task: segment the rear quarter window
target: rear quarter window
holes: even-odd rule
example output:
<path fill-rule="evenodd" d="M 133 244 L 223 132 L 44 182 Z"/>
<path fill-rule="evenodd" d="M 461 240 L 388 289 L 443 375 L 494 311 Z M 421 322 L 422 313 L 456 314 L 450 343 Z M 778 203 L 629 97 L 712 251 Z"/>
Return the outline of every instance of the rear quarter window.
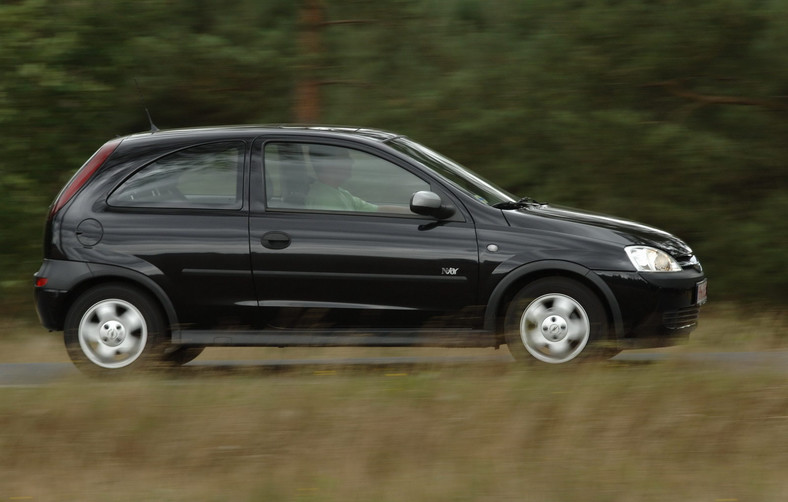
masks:
<path fill-rule="evenodd" d="M 243 178 L 244 142 L 223 142 L 192 147 L 170 154 L 151 163 L 136 172 L 122 183 L 108 198 L 108 204 L 117 207 L 149 207 L 156 208 L 241 209 L 243 202 Z"/>

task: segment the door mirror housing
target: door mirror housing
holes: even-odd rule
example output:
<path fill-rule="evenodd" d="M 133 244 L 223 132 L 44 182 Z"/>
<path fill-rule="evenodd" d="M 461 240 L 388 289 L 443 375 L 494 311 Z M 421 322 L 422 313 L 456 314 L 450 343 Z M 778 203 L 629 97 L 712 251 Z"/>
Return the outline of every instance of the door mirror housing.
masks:
<path fill-rule="evenodd" d="M 421 215 L 433 217 L 439 220 L 447 219 L 455 214 L 455 208 L 444 203 L 439 195 L 430 191 L 420 191 L 413 194 L 410 200 L 410 210 L 414 213 Z"/>

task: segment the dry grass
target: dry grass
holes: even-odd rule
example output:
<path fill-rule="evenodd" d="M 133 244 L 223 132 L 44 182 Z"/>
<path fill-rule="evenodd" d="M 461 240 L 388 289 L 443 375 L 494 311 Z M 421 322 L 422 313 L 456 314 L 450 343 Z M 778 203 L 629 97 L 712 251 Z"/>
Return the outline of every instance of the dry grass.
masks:
<path fill-rule="evenodd" d="M 569 368 L 523 369 L 508 365 L 420 369 L 408 374 L 372 371 L 329 374 L 289 373 L 272 375 L 202 374 L 176 378 L 149 375 L 127 380 L 103 383 L 78 378 L 45 388 L 0 388 L 0 501 L 22 496 L 37 500 L 258 500 L 381 501 L 530 500 L 534 501 L 783 500 L 788 487 L 788 385 L 784 374 L 736 374 L 668 365 L 632 366 L 592 365 Z"/>
<path fill-rule="evenodd" d="M 422 365 L 409 369 L 336 367 L 332 372 L 305 368 L 273 373 L 199 370 L 175 376 L 146 375 L 106 383 L 81 377 L 39 388 L 0 388 L 0 500 L 166 501 L 261 500 L 292 501 L 677 501 L 783 501 L 788 491 L 788 383 L 784 373 L 771 370 L 741 372 L 682 364 L 619 365 L 607 363 L 559 367 L 522 367 L 512 364 Z M 768 348 L 780 343 L 784 318 L 763 318 L 761 336 L 726 336 L 733 319 L 724 312 L 713 315 L 684 350 L 703 348 L 705 339 L 727 348 Z M 66 360 L 58 335 L 45 335 L 33 343 L 28 335 L 7 336 L 0 347 L 3 361 L 23 359 L 12 354 L 16 345 L 47 360 Z M 359 354 L 332 349 L 319 355 L 333 357 Z M 302 358 L 304 354 L 285 351 L 288 357 Z"/>
<path fill-rule="evenodd" d="M 712 303 L 702 308 L 700 322 L 698 329 L 692 333 L 689 347 L 705 350 L 763 350 L 788 347 L 788 309 L 758 305 L 744 306 L 722 303 Z"/>

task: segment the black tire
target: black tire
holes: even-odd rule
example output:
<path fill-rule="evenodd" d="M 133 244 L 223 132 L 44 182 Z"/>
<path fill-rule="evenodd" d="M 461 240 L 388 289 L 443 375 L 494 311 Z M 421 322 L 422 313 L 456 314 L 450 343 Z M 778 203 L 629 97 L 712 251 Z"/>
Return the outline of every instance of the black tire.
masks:
<path fill-rule="evenodd" d="M 163 361 L 173 366 L 181 366 L 190 362 L 195 359 L 204 351 L 204 347 L 198 346 L 176 346 L 178 347 L 173 347 L 166 350 L 163 356 Z"/>
<path fill-rule="evenodd" d="M 513 357 L 519 361 L 538 361 L 555 364 L 567 363 L 600 352 L 590 346 L 596 341 L 604 339 L 607 335 L 607 320 L 604 307 L 597 296 L 588 288 L 576 281 L 562 277 L 550 277 L 537 280 L 523 287 L 515 296 L 508 306 L 505 318 L 505 335 L 508 347 Z"/>
<path fill-rule="evenodd" d="M 106 284 L 92 288 L 80 296 L 71 307 L 65 320 L 64 339 L 69 356 L 79 369 L 89 374 L 117 374 L 154 366 L 162 361 L 167 330 L 163 315 L 157 303 L 147 294 L 135 287 L 123 284 Z"/>

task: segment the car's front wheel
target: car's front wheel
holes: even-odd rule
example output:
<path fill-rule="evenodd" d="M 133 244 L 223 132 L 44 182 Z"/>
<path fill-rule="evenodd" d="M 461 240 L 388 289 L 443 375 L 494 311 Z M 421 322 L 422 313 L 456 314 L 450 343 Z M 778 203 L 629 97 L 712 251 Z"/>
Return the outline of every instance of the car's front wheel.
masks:
<path fill-rule="evenodd" d="M 163 316 L 156 302 L 148 295 L 134 287 L 122 284 L 106 284 L 90 289 L 79 297 L 71 307 L 65 321 L 64 338 L 68 354 L 77 367 L 90 373 L 113 373 L 146 366 L 162 360 L 162 343 L 166 329 Z"/>
<path fill-rule="evenodd" d="M 604 308 L 597 296 L 589 289 L 576 281 L 562 277 L 552 277 L 537 280 L 522 288 L 515 296 L 508 307 L 505 318 L 505 334 L 508 347 L 515 360 L 530 361 L 536 360 L 554 364 L 570 362 L 588 354 L 590 342 L 600 339 L 606 334 L 607 322 Z"/>

